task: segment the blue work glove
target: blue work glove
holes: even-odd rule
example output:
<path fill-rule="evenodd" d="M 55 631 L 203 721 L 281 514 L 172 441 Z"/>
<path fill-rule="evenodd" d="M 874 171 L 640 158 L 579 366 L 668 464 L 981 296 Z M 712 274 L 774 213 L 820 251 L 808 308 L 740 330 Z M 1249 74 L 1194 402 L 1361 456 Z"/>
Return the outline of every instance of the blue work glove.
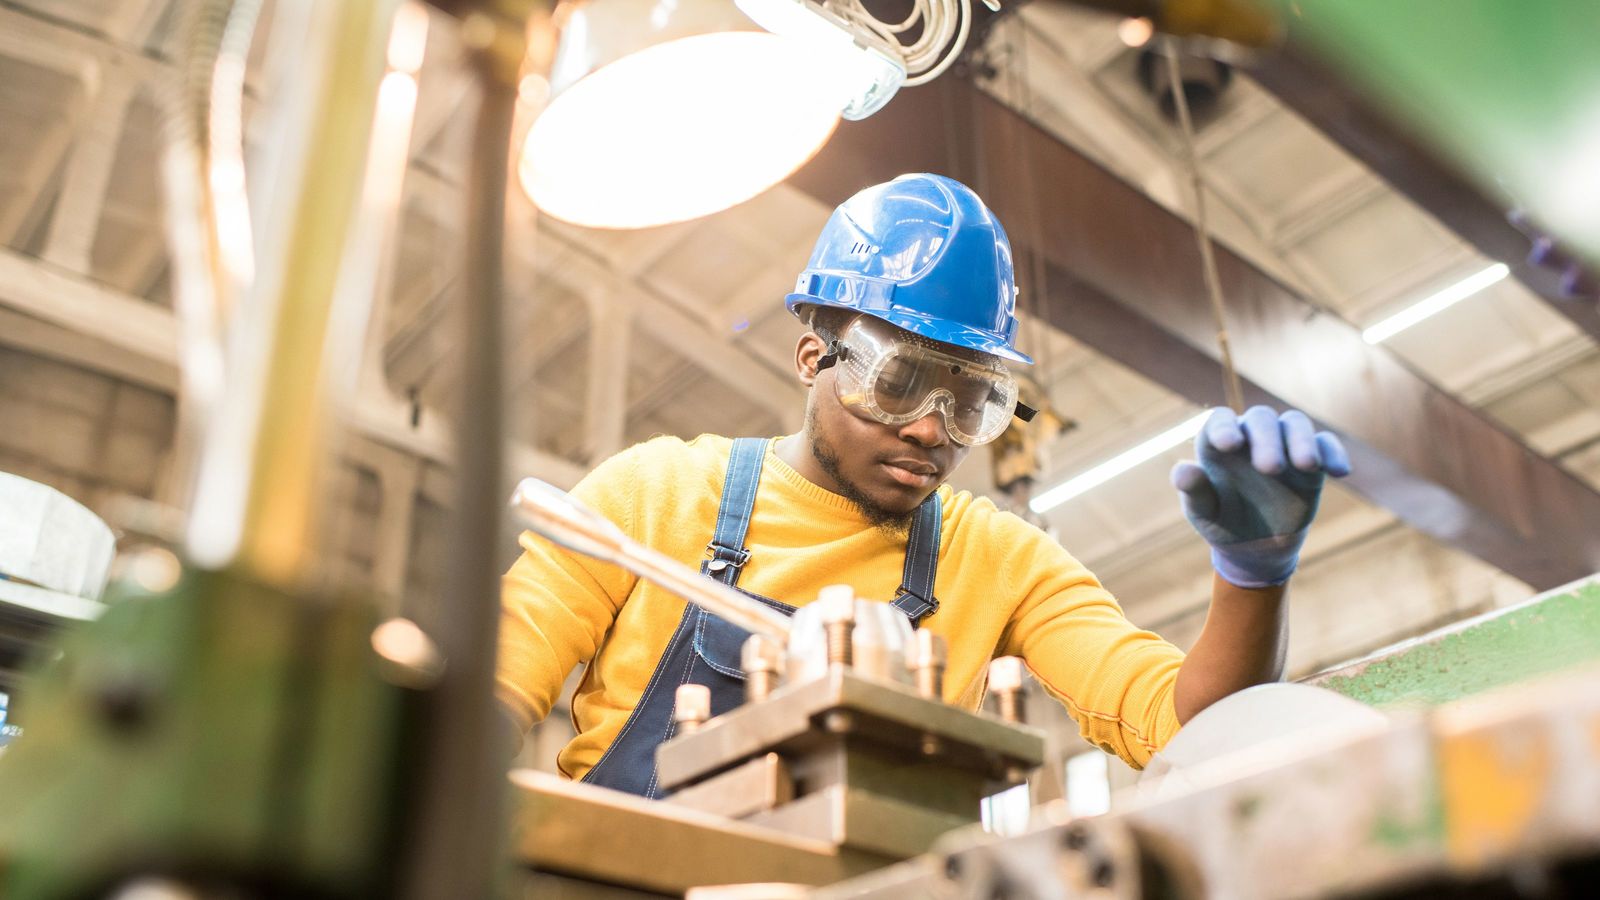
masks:
<path fill-rule="evenodd" d="M 1295 409 L 1279 415 L 1270 407 L 1255 406 L 1238 417 L 1229 408 L 1215 408 L 1196 438 L 1197 463 L 1181 462 L 1172 470 L 1172 483 L 1180 490 L 1185 516 L 1212 548 L 1213 568 L 1227 581 L 1242 588 L 1261 588 L 1284 583 L 1295 570 L 1300 549 L 1316 512 L 1325 474 L 1341 477 L 1350 473 L 1348 454 L 1339 439 L 1329 432 L 1316 432 L 1308 416 Z"/>

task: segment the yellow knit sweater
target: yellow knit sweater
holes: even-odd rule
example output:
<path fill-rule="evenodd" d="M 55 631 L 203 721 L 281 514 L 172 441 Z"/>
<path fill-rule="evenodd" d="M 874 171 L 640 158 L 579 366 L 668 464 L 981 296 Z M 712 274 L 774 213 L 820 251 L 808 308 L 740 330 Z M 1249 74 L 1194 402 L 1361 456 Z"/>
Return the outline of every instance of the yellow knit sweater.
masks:
<path fill-rule="evenodd" d="M 1087 740 L 1139 767 L 1178 730 L 1173 691 L 1183 653 L 1153 633 L 1135 628 L 1092 574 L 1044 533 L 986 500 L 942 486 L 944 518 L 935 593 L 942 606 L 922 626 L 944 637 L 950 646 L 944 699 L 972 710 L 981 703 L 987 662 L 995 655 L 1020 655 L 1047 690 L 1065 704 Z M 589 664 L 571 709 L 578 734 L 559 756 L 562 772 L 579 779 L 593 766 L 626 722 L 683 614 L 686 602 L 618 567 L 570 553 L 528 532 L 519 539 L 524 552 L 504 579 L 498 695 L 525 728 L 547 715 L 574 666 Z M 863 597 L 891 600 L 900 582 L 906 542 L 871 526 L 847 501 L 807 480 L 768 449 L 746 545 L 752 554 L 738 587 L 800 607 L 827 585 L 847 582 Z M 706 435 L 689 442 L 663 437 L 632 447 L 597 466 L 572 493 L 621 527 L 632 537 L 692 567 L 706 558 L 731 444 L 728 438 Z"/>

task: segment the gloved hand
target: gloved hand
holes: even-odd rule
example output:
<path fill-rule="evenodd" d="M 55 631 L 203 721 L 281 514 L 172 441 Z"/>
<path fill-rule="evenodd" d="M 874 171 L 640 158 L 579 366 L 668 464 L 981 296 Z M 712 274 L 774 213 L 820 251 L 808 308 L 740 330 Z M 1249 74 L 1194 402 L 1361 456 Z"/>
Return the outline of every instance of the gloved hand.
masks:
<path fill-rule="evenodd" d="M 1256 405 L 1237 417 L 1229 408 L 1216 408 L 1195 439 L 1199 463 L 1181 462 L 1172 471 L 1172 483 L 1180 490 L 1185 516 L 1212 548 L 1213 567 L 1226 581 L 1243 588 L 1260 588 L 1284 583 L 1296 568 L 1299 552 L 1317 508 L 1325 474 L 1341 477 L 1350 473 L 1348 454 L 1339 439 L 1329 432 L 1316 432 L 1310 419 L 1299 410 L 1288 410 L 1280 416 L 1270 407 Z"/>

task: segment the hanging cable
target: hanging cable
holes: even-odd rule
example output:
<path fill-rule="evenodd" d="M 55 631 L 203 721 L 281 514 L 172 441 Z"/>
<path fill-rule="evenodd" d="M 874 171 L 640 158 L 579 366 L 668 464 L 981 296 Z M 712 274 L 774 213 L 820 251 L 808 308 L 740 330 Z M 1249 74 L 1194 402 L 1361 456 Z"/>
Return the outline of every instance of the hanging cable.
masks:
<path fill-rule="evenodd" d="M 971 30 L 972 18 L 969 0 L 915 0 L 912 11 L 903 21 L 885 22 L 866 9 L 860 0 L 824 0 L 822 6 L 842 19 L 877 38 L 898 54 L 906 69 L 906 86 L 925 84 L 946 71 L 962 53 Z M 923 27 L 920 32 L 908 45 L 901 36 L 919 24 Z M 989 3 L 991 9 L 998 9 L 998 4 Z"/>
<path fill-rule="evenodd" d="M 1050 378 L 1054 373 L 1054 352 L 1048 337 L 1048 331 L 1040 315 L 1043 299 L 1049 296 L 1048 270 L 1041 250 L 1044 227 L 1039 193 L 1031 190 L 1029 197 L 1027 226 L 1032 236 L 1028 259 L 1032 283 L 1028 294 L 1027 321 L 1032 323 L 1037 382 L 1046 402 L 1051 400 Z M 1017 100 L 1026 119 L 1036 121 L 1027 46 L 1029 30 L 1019 17 L 1014 17 L 1013 22 L 1017 23 L 1011 70 L 1017 93 Z M 1018 140 L 1019 169 L 1025 184 L 1035 184 L 1035 170 L 1031 143 Z"/>
<path fill-rule="evenodd" d="M 1194 226 L 1202 264 L 1203 274 L 1213 315 L 1219 352 L 1223 368 L 1225 394 L 1229 406 L 1241 413 L 1244 405 L 1241 383 L 1234 364 L 1225 316 L 1224 300 L 1215 261 L 1213 244 L 1207 216 L 1204 183 L 1199 169 L 1189 108 L 1179 73 L 1177 42 L 1169 37 L 1165 42 L 1165 52 L 1168 59 L 1168 80 L 1173 96 L 1183 140 L 1183 156 L 1194 194 L 1195 210 Z"/>

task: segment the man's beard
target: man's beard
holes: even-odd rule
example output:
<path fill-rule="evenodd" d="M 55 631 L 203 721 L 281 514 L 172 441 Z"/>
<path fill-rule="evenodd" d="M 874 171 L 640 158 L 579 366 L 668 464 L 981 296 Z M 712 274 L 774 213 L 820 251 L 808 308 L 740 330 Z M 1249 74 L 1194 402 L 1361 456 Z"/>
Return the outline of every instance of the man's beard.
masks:
<path fill-rule="evenodd" d="M 841 495 L 851 503 L 872 525 L 891 537 L 903 537 L 909 533 L 915 511 L 901 513 L 890 510 L 878 504 L 842 473 L 837 453 L 817 428 L 814 409 L 808 409 L 805 424 L 812 452 L 820 467 L 833 479 Z"/>

